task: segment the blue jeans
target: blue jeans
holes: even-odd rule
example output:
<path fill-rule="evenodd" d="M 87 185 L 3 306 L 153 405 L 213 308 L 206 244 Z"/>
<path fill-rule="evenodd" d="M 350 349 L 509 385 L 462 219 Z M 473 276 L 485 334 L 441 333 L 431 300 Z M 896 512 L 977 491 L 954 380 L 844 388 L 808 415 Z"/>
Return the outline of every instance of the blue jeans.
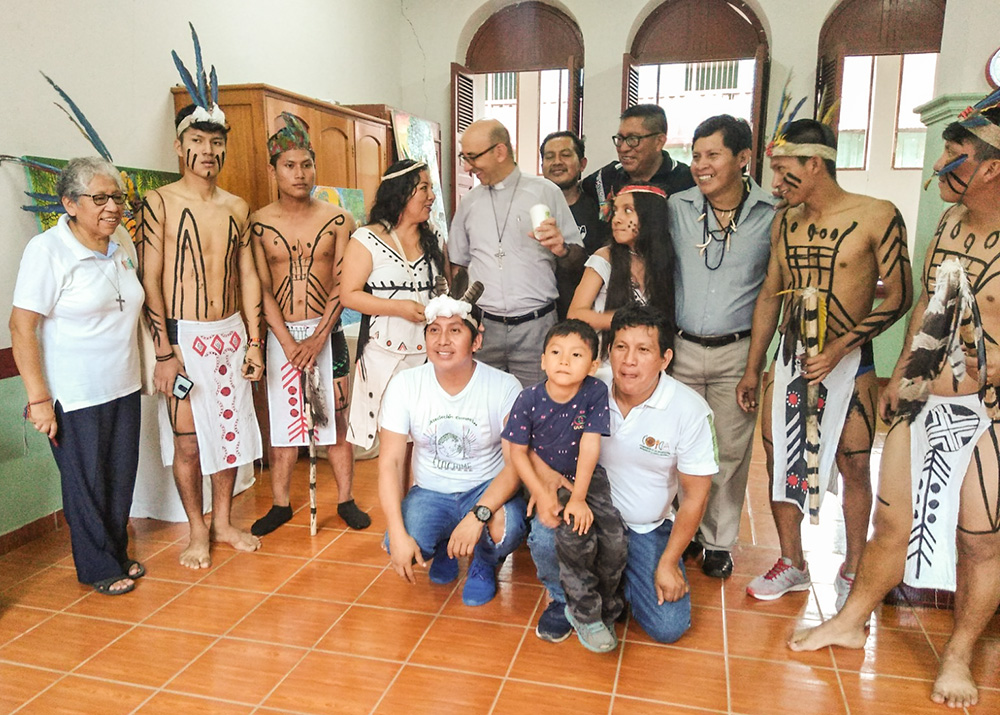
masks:
<path fill-rule="evenodd" d="M 658 604 L 655 587 L 655 572 L 668 541 L 672 527 L 672 521 L 666 521 L 656 529 L 644 534 L 628 529 L 628 555 L 624 578 L 625 584 L 625 597 L 631 608 L 633 616 L 652 639 L 664 643 L 676 642 L 691 626 L 691 608 L 690 593 L 677 601 Z M 565 603 L 565 594 L 559 582 L 559 567 L 555 547 L 555 532 L 541 524 L 536 515 L 528 540 L 529 548 L 540 580 L 553 600 Z M 682 561 L 680 567 L 684 570 Z"/>
<path fill-rule="evenodd" d="M 438 547 L 446 545 L 453 530 L 478 502 L 491 482 L 487 481 L 467 492 L 453 493 L 444 493 L 413 486 L 402 501 L 401 509 L 406 531 L 417 543 L 425 560 L 432 558 Z M 518 493 L 504 504 L 505 531 L 500 543 L 494 543 L 488 529 L 484 528 L 480 541 L 475 548 L 474 555 L 493 567 L 519 546 L 526 532 L 526 501 Z M 388 548 L 388 533 L 384 540 Z"/>

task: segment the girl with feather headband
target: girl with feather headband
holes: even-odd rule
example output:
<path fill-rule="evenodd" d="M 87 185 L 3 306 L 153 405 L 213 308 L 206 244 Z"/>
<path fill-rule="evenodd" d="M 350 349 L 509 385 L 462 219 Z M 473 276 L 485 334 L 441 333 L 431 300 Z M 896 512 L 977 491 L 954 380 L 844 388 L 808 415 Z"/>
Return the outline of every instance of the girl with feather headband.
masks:
<path fill-rule="evenodd" d="M 794 650 L 814 650 L 830 644 L 861 649 L 866 641 L 864 625 L 885 594 L 901 580 L 911 586 L 956 591 L 954 629 L 941 654 L 937 677 L 930 693 L 932 701 L 960 708 L 977 704 L 979 694 L 971 672 L 974 645 L 1000 602 L 1000 441 L 996 389 L 1000 374 L 1000 351 L 996 348 L 1000 330 L 1000 282 L 996 281 L 1000 264 L 1000 94 L 998 90 L 963 112 L 944 131 L 945 147 L 933 168 L 942 200 L 955 204 L 944 212 L 926 254 L 922 283 L 924 289 L 911 318 L 907 342 L 879 405 L 883 419 L 893 420 L 883 451 L 872 540 L 867 544 L 854 588 L 839 615 L 819 627 L 795 633 L 789 644 Z"/>

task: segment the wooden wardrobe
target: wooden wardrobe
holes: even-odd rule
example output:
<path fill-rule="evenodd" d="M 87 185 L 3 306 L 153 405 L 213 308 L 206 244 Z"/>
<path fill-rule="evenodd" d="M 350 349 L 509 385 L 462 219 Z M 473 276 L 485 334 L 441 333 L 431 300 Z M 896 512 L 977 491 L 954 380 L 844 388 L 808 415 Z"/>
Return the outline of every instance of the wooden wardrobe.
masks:
<path fill-rule="evenodd" d="M 391 162 L 389 139 L 391 135 L 390 122 L 346 107 L 310 98 L 263 84 L 220 85 L 219 102 L 231 128 L 228 138 L 226 162 L 218 182 L 220 187 L 247 200 L 253 211 L 277 199 L 277 189 L 267 170 L 269 160 L 266 144 L 267 138 L 284 125 L 279 118 L 281 111 L 288 111 L 303 119 L 308 125 L 316 157 L 317 185 L 363 189 L 366 213 L 371 206 L 382 174 Z M 190 103 L 189 95 L 182 86 L 172 88 L 175 112 Z"/>

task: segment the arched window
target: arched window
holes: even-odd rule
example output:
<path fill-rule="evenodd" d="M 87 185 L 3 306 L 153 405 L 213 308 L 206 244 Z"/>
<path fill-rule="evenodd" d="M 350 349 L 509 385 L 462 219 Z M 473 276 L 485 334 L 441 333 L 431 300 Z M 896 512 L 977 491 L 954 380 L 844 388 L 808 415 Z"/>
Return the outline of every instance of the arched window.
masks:
<path fill-rule="evenodd" d="M 464 65 L 452 64 L 453 136 L 452 212 L 460 197 L 474 186 L 472 178 L 462 172 L 457 156 L 460 149 L 458 139 L 472 121 L 486 117 L 498 118 L 510 130 L 522 167 L 529 172 L 538 160 L 538 141 L 551 131 L 567 129 L 578 134 L 582 131 L 582 73 L 584 50 L 582 34 L 574 21 L 562 11 L 542 2 L 532 1 L 509 6 L 497 11 L 482 24 L 470 41 Z"/>
<path fill-rule="evenodd" d="M 691 135 L 699 122 L 715 114 L 728 113 L 748 119 L 754 130 L 753 173 L 758 176 L 764 142 L 761 134 L 769 72 L 769 46 L 762 24 L 752 9 L 740 0 L 667 0 L 654 9 L 641 25 L 623 62 L 622 110 L 639 103 L 654 103 L 664 107 L 668 117 L 669 133 L 667 146 L 678 159 L 689 161 Z"/>

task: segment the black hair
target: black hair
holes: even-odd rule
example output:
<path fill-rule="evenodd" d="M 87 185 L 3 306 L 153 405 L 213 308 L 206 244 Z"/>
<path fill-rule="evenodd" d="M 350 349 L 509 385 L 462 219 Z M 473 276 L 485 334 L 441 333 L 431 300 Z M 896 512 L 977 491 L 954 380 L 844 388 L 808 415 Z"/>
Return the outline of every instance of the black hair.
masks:
<path fill-rule="evenodd" d="M 548 331 L 544 339 L 543 346 L 543 351 L 547 348 L 550 341 L 555 337 L 574 335 L 579 337 L 590 347 L 592 359 L 597 359 L 599 347 L 599 342 L 597 332 L 589 325 L 583 321 L 575 319 L 568 319 L 557 323 Z"/>
<path fill-rule="evenodd" d="M 551 140 L 565 137 L 570 138 L 578 158 L 582 161 L 585 156 L 585 140 L 574 133 L 570 131 L 563 130 L 548 134 L 543 140 L 540 145 L 539 152 L 542 159 L 544 159 L 544 153 L 546 144 Z"/>
<path fill-rule="evenodd" d="M 620 116 L 620 120 L 625 120 L 631 118 L 640 118 L 643 122 L 644 127 L 649 132 L 666 134 L 668 129 L 667 119 L 664 109 L 658 105 L 654 104 L 636 104 L 625 110 Z"/>
<path fill-rule="evenodd" d="M 632 248 L 644 264 L 645 292 L 647 303 L 673 320 L 674 316 L 674 254 L 668 227 L 667 202 L 659 196 L 644 192 L 631 192 L 639 224 L 638 234 Z M 634 301 L 631 268 L 631 253 L 629 247 L 612 239 L 609 245 L 611 270 L 607 288 L 605 310 L 611 310 L 620 308 Z M 610 341 L 606 337 L 604 344 L 606 350 Z M 632 184 L 641 186 L 650 184 Z"/>
<path fill-rule="evenodd" d="M 1000 159 L 1000 150 L 987 143 L 956 121 L 947 125 L 942 133 L 943 140 L 970 145 L 973 150 L 973 155 L 976 160 L 981 161 Z"/>
<path fill-rule="evenodd" d="M 816 120 L 806 118 L 795 121 L 788 125 L 784 135 L 787 142 L 799 144 L 818 144 L 837 149 L 837 140 L 831 127 Z M 836 161 L 828 159 L 822 159 L 824 165 L 831 178 L 836 179 Z M 811 157 L 796 157 L 802 165 Z"/>
<path fill-rule="evenodd" d="M 212 134 L 221 134 L 225 139 L 228 135 L 229 127 L 212 122 L 202 121 L 194 121 L 185 130 L 192 128 L 201 131 Z M 195 112 L 198 107 L 194 104 L 188 104 L 177 112 L 175 118 L 175 129 L 180 125 L 183 120 Z"/>
<path fill-rule="evenodd" d="M 752 131 L 748 122 L 744 119 L 727 114 L 721 114 L 709 118 L 700 123 L 695 130 L 692 141 L 692 145 L 699 139 L 708 137 L 719 131 L 722 136 L 723 144 L 735 155 L 744 150 L 750 150 L 752 146 Z"/>
<path fill-rule="evenodd" d="M 293 149 L 289 149 L 278 153 L 270 157 L 269 162 L 272 167 L 275 168 L 278 161 L 283 154 Z M 310 155 L 314 162 L 316 157 L 315 152 L 310 148 L 308 150 Z"/>
<path fill-rule="evenodd" d="M 610 342 L 613 342 L 618 332 L 623 329 L 635 327 L 655 328 L 658 333 L 658 340 L 660 355 L 664 355 L 666 351 L 673 349 L 675 328 L 672 319 L 649 305 L 632 304 L 616 311 L 612 319 L 610 331 Z"/>
<path fill-rule="evenodd" d="M 420 180 L 420 173 L 427 169 L 415 169 L 395 178 L 382 181 L 377 189 L 375 199 L 370 211 L 369 222 L 374 223 L 381 223 L 391 228 L 397 225 L 408 201 L 413 195 Z M 439 274 L 444 272 L 444 259 L 437 235 L 431 228 L 428 222 L 423 222 L 418 225 L 420 248 L 435 266 Z M 410 159 L 404 159 L 392 164 L 384 174 L 391 174 L 411 167 L 420 162 Z"/>

